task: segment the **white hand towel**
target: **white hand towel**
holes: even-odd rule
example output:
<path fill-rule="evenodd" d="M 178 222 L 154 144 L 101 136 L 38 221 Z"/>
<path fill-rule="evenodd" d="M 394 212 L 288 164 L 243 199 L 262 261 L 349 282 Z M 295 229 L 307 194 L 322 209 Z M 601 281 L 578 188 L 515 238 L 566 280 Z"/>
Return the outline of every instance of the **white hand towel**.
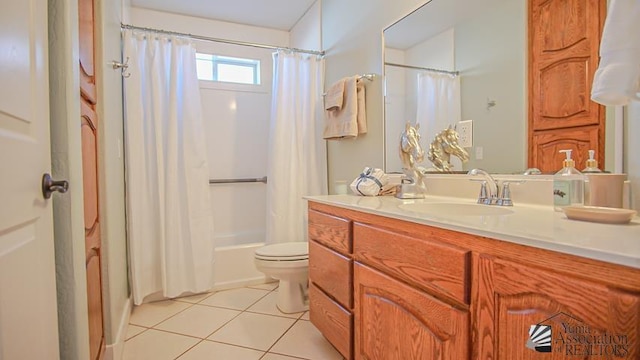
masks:
<path fill-rule="evenodd" d="M 592 100 L 604 105 L 626 105 L 631 100 L 640 100 L 640 0 L 611 0 L 600 46 L 600 64 L 594 76 L 591 96 Z"/>
<path fill-rule="evenodd" d="M 324 98 L 325 110 L 340 110 L 343 106 L 345 83 L 348 78 L 343 78 L 332 85 L 326 93 Z"/>
<path fill-rule="evenodd" d="M 350 185 L 351 190 L 354 194 L 364 196 L 375 196 L 379 195 L 384 186 L 388 184 L 388 178 L 382 169 L 365 167 L 363 171 Z"/>

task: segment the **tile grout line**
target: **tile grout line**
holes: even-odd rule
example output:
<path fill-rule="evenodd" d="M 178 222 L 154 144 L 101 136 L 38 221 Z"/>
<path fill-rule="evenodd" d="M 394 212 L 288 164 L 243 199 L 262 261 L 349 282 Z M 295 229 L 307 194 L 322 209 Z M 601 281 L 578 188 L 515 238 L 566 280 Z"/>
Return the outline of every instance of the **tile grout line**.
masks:
<path fill-rule="evenodd" d="M 165 321 L 170 319 L 181 313 L 194 306 L 196 304 L 190 303 L 190 305 L 183 309 L 173 314 L 157 323 L 153 324 L 152 326 L 148 326 L 149 329 L 150 328 L 155 329 L 155 326 L 157 326 Z M 180 303 L 185 304 L 189 304 L 185 302 L 182 302 L 170 299 L 168 300 L 163 300 L 166 301 L 171 301 Z M 133 325 L 143 327 L 148 327 L 144 325 L 135 324 L 130 322 L 129 325 Z"/>
<path fill-rule="evenodd" d="M 268 292 L 263 296 L 258 299 L 253 303 L 249 305 L 246 309 L 242 310 L 235 309 L 209 305 L 205 304 L 201 304 L 199 302 L 192 305 L 199 305 L 228 310 L 238 311 L 238 314 L 237 314 L 203 338 L 205 340 L 221 343 L 223 342 L 215 341 L 208 338 L 228 324 L 237 318 L 242 314 L 249 308 L 254 305 L 265 297 L 269 295 L 272 290 Z M 239 346 L 233 344 L 223 343 L 228 345 Z M 263 289 L 252 289 L 255 290 L 265 290 Z M 263 351 L 259 349 L 252 349 L 254 350 Z M 210 297 L 200 300 L 203 301 Z M 248 286 L 243 288 L 249 288 Z M 248 348 L 251 349 L 253 348 Z"/>
<path fill-rule="evenodd" d="M 272 348 L 291 330 L 300 319 L 296 319 L 288 329 L 284 331 L 276 341 L 270 346 L 266 352 L 267 353 L 269 353 Z M 299 359 L 303 359 L 307 360 L 309 359 L 301 358 Z M 289 356 L 290 355 L 282 354 L 283 355 Z M 273 353 L 276 354 L 280 354 L 278 353 Z"/>
<path fill-rule="evenodd" d="M 144 328 L 144 330 L 143 330 L 137 334 L 125 339 L 125 343 L 130 340 L 140 335 L 150 329 L 152 329 L 151 328 L 143 326 L 132 324 L 129 323 L 127 326 L 128 327 L 132 325 L 138 327 Z"/>
<path fill-rule="evenodd" d="M 234 317 L 230 319 L 212 332 L 203 338 L 197 338 L 201 340 L 195 344 L 191 347 L 187 349 L 177 357 L 174 360 L 178 359 L 197 346 L 205 341 L 209 341 L 226 345 L 249 349 L 263 352 L 264 350 L 257 349 L 221 342 L 208 339 L 208 338 L 245 312 L 247 310 L 240 310 L 214 306 L 210 306 L 206 304 L 201 304 L 201 302 L 207 299 L 217 293 L 216 291 L 209 296 L 197 302 L 192 304 L 192 306 L 199 305 L 206 306 L 228 310 L 232 310 L 239 311 Z M 258 299 L 253 303 L 247 307 L 247 309 L 254 305 L 258 302 L 263 298 L 269 295 L 271 291 L 276 289 L 272 289 L 263 296 Z M 180 335 L 189 336 L 184 334 L 174 333 Z M 267 353 L 265 352 L 260 358 L 261 358 Z M 263 289 L 252 289 L 255 290 L 265 290 Z M 159 329 L 155 329 L 155 330 L 163 331 Z"/>
<path fill-rule="evenodd" d="M 187 349 L 175 358 L 173 359 L 175 360 L 179 359 L 181 357 L 204 341 L 204 339 L 200 339 L 200 341 L 195 344 Z"/>
<path fill-rule="evenodd" d="M 270 290 L 257 288 L 257 289 L 246 286 L 243 288 L 248 288 L 254 290 L 264 290 L 267 292 L 248 306 L 243 310 L 229 308 L 204 304 L 202 302 L 221 291 L 214 291 L 208 296 L 196 302 L 191 302 L 174 299 L 168 299 L 163 301 L 171 301 L 190 305 L 150 326 L 130 323 L 127 325 L 143 328 L 144 330 L 137 334 L 125 340 L 126 342 L 150 330 L 187 337 L 200 340 L 188 348 L 174 359 L 177 359 L 184 355 L 200 344 L 206 341 L 258 351 L 263 353 L 260 359 L 264 358 L 275 345 L 301 318 L 305 314 L 304 310 L 298 317 L 290 317 L 272 314 L 260 313 L 248 310 L 273 292 L 278 290 L 278 286 Z M 245 312 L 251 314 L 262 315 L 294 320 L 291 326 L 285 330 L 267 350 L 257 349 L 239 345 L 212 340 L 208 338 Z M 234 317 L 227 321 L 205 337 L 204 338 L 177 332 L 160 329 L 156 327 L 195 306 L 198 305 L 239 312 Z M 273 354 L 288 356 L 298 359 L 307 359 L 284 354 L 272 353 Z"/>

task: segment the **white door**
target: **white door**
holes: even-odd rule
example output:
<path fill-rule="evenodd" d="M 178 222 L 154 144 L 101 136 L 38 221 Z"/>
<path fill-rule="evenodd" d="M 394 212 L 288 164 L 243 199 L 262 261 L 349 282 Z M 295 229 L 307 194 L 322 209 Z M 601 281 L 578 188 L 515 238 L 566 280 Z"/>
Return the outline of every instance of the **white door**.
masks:
<path fill-rule="evenodd" d="M 50 171 L 48 65 L 47 0 L 3 0 L 0 12 L 0 360 L 59 359 L 52 211 L 51 200 L 44 200 L 41 190 L 42 174 Z"/>

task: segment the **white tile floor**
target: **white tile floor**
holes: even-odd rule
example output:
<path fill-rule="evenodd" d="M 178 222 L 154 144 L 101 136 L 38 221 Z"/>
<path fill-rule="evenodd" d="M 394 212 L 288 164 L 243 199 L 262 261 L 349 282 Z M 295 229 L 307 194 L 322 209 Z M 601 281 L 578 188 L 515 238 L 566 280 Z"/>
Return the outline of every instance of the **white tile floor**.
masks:
<path fill-rule="evenodd" d="M 324 360 L 343 359 L 341 355 L 335 350 L 309 321 L 308 312 L 293 314 L 282 314 L 276 307 L 277 283 L 266 284 L 193 296 L 185 298 L 146 304 L 134 308 L 131 316 L 126 338 L 124 353 L 124 360 L 255 360 L 288 360 L 297 359 Z"/>

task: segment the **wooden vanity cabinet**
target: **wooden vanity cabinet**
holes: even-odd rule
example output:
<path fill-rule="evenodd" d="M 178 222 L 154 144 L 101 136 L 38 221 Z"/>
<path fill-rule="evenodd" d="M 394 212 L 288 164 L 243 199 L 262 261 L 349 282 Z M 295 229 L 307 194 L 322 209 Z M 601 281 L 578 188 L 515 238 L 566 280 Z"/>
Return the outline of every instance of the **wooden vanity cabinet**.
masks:
<path fill-rule="evenodd" d="M 560 359 L 640 359 L 640 269 L 633 268 L 508 242 L 365 213 L 309 201 L 310 269 L 310 318 L 323 334 L 348 359 L 386 360 L 439 359 L 507 360 Z M 539 330 L 550 329 L 550 352 L 542 352 L 541 342 L 534 342 L 530 334 L 531 328 Z M 339 252 L 332 243 L 343 243 L 348 237 L 350 253 Z M 352 305 L 344 294 L 343 285 L 351 289 Z M 346 269 L 341 263 L 348 262 L 352 279 L 345 279 Z M 333 220 L 335 228 L 326 228 Z"/>
<path fill-rule="evenodd" d="M 401 234 L 383 227 L 385 223 L 369 224 L 354 222 L 354 257 L 355 261 L 354 280 L 355 303 L 354 312 L 354 351 L 355 359 L 386 359 L 390 360 L 419 359 L 469 359 L 469 331 L 470 323 L 468 307 L 469 294 L 468 283 L 470 252 L 465 249 L 439 242 L 437 232 L 413 236 Z"/>
<path fill-rule="evenodd" d="M 588 261 L 575 268 L 575 275 L 557 273 L 553 261 L 548 262 L 547 267 L 538 267 L 545 258 L 540 258 L 539 264 L 533 265 L 487 256 L 478 256 L 478 285 L 474 301 L 478 310 L 476 316 L 476 330 L 475 359 L 511 360 L 516 359 L 542 359 L 557 360 L 570 358 L 583 359 L 640 359 L 640 293 L 637 288 L 623 289 L 617 287 L 627 281 L 616 282 L 624 273 L 615 274 L 609 266 L 603 268 L 601 263 Z M 529 330 L 536 325 L 550 326 L 550 353 L 542 353 L 526 347 L 529 340 Z M 628 279 L 638 285 L 640 278 L 637 271 L 628 273 L 636 278 Z M 560 261 L 566 260 L 571 261 L 570 257 L 560 256 Z"/>
<path fill-rule="evenodd" d="M 352 359 L 353 337 L 353 271 L 352 248 L 352 224 L 350 220 L 318 211 L 310 210 L 308 219 L 309 247 L 309 300 L 310 320 L 336 349 L 347 359 Z"/>

